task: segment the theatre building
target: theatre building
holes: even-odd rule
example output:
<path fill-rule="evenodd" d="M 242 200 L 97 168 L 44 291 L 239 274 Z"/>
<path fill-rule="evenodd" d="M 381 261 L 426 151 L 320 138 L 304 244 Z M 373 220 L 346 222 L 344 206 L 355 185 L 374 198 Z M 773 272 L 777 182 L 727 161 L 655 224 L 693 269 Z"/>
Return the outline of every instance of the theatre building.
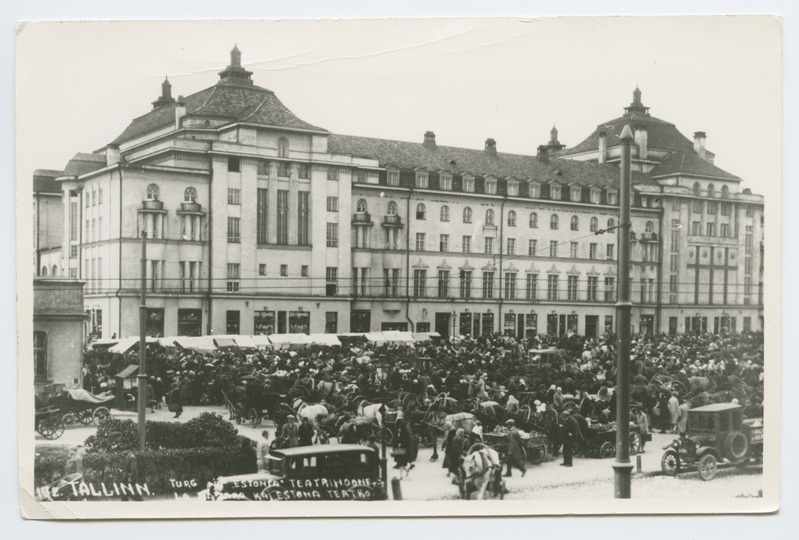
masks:
<path fill-rule="evenodd" d="M 632 217 L 633 331 L 640 332 L 726 331 L 762 328 L 763 197 L 739 189 L 741 179 L 716 167 L 703 132 L 688 140 L 671 124 L 650 115 L 638 89 L 620 118 L 603 123 L 579 145 L 566 149 L 553 127 L 549 141 L 525 155 L 502 153 L 501 144 L 488 137 L 479 149 L 454 148 L 421 129 L 418 143 L 339 135 L 300 119 L 270 91 L 255 85 L 236 48 L 215 86 L 176 99 L 167 80 L 149 112 L 137 118 L 101 151 L 77 154 L 63 171 L 36 171 L 61 188 L 60 245 L 42 254 L 36 268 L 86 281 L 84 304 L 97 337 L 137 335 L 142 230 L 146 232 L 147 332 L 152 335 L 247 334 L 398 330 L 436 331 L 444 335 L 500 332 L 521 336 L 536 333 L 597 335 L 614 329 L 619 193 L 619 132 L 628 123 L 634 131 Z"/>

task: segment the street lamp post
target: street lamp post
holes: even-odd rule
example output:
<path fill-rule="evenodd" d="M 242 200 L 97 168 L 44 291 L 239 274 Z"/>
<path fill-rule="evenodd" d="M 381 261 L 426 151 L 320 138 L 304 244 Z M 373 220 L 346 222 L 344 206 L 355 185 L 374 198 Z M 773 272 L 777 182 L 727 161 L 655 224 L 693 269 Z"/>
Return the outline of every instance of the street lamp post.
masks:
<path fill-rule="evenodd" d="M 631 148 L 633 137 L 629 126 L 624 126 L 621 135 L 620 186 L 620 222 L 618 228 L 619 257 L 617 270 L 619 281 L 618 296 L 616 308 L 618 340 L 617 347 L 617 383 L 616 387 L 617 401 L 616 426 L 616 459 L 613 465 L 614 473 L 614 497 L 625 499 L 631 498 L 631 474 L 633 466 L 629 459 L 630 387 L 630 327 L 632 304 L 630 296 L 630 284 L 629 280 L 630 266 L 631 223 L 630 219 L 631 175 Z"/>
<path fill-rule="evenodd" d="M 147 382 L 146 369 L 146 318 L 147 314 L 146 299 L 146 249 L 147 231 L 141 231 L 141 283 L 139 317 L 140 334 L 139 349 L 139 370 L 137 378 L 138 386 L 138 432 L 139 450 L 143 452 L 145 448 L 146 430 Z"/>
<path fill-rule="evenodd" d="M 376 365 L 377 374 L 381 388 L 381 418 L 385 420 L 386 409 L 385 405 L 386 391 L 385 387 L 387 379 L 387 369 L 388 365 L 382 357 Z M 387 457 L 386 438 L 381 429 L 380 437 L 381 441 L 381 455 L 380 459 L 381 475 L 381 479 L 383 483 L 385 491 L 385 497 L 388 498 L 387 467 Z"/>

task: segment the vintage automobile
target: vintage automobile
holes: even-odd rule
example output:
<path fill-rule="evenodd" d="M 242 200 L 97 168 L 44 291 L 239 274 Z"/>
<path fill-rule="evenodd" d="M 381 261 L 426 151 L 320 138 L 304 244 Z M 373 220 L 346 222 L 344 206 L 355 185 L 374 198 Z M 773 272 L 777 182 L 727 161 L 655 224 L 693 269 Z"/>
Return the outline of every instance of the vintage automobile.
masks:
<path fill-rule="evenodd" d="M 740 405 L 727 403 L 709 405 L 688 410 L 687 431 L 684 438 L 677 439 L 667 446 L 661 460 L 663 474 L 674 476 L 686 468 L 696 468 L 701 479 L 705 481 L 711 480 L 716 474 L 720 463 L 726 461 L 744 467 L 751 459 L 762 460 L 763 442 L 763 418 L 743 419 L 743 409 Z"/>
<path fill-rule="evenodd" d="M 209 501 L 222 500 L 302 501 L 307 500 L 384 500 L 386 496 L 385 485 L 381 479 L 380 462 L 377 450 L 369 446 L 353 444 L 331 444 L 283 449 L 274 449 L 269 452 L 265 472 L 219 478 L 199 495 Z"/>

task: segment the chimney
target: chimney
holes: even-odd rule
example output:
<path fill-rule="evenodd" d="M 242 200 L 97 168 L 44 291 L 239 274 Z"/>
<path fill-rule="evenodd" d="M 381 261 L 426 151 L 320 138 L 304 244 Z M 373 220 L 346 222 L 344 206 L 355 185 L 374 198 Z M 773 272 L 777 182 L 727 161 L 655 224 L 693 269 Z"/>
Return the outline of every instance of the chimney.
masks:
<path fill-rule="evenodd" d="M 175 128 L 176 130 L 181 128 L 181 120 L 186 114 L 186 108 L 184 98 L 183 96 L 179 96 L 176 103 L 175 112 Z"/>
<path fill-rule="evenodd" d="M 603 164 L 605 163 L 607 156 L 607 132 L 603 130 L 598 133 L 599 137 L 598 144 L 598 163 Z"/>
<path fill-rule="evenodd" d="M 644 128 L 635 128 L 634 133 L 634 137 L 635 143 L 638 148 L 638 159 L 647 159 L 648 153 L 648 131 Z"/>
<path fill-rule="evenodd" d="M 436 144 L 436 140 L 434 131 L 426 131 L 424 135 L 424 139 L 423 146 L 429 149 L 435 149 L 437 145 Z"/>
<path fill-rule="evenodd" d="M 118 145 L 114 144 L 110 144 L 106 146 L 106 162 L 107 166 L 114 165 L 120 161 L 120 149 Z"/>
<path fill-rule="evenodd" d="M 548 152 L 548 146 L 546 145 L 539 145 L 538 148 L 537 155 L 537 159 L 540 161 L 544 163 L 548 163 L 549 159 Z"/>
<path fill-rule="evenodd" d="M 705 159 L 706 149 L 706 133 L 702 131 L 698 131 L 694 133 L 694 151 L 698 154 L 700 158 Z"/>
<path fill-rule="evenodd" d="M 496 146 L 496 141 L 492 138 L 488 138 L 485 142 L 485 153 L 488 155 L 492 156 L 496 156 L 497 155 Z"/>

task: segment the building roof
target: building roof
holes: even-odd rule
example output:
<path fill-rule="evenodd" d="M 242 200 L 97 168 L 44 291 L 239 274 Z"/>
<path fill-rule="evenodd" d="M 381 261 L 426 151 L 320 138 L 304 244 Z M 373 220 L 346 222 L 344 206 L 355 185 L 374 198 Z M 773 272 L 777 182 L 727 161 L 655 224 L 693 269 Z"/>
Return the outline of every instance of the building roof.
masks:
<path fill-rule="evenodd" d="M 563 184 L 575 183 L 580 185 L 619 188 L 619 168 L 613 165 L 553 158 L 543 161 L 535 156 L 504 153 L 499 152 L 495 155 L 479 150 L 437 145 L 433 147 L 418 143 L 344 135 L 330 134 L 328 141 L 328 152 L 378 160 L 380 167 L 392 167 L 400 169 L 424 169 L 430 171 L 445 171 L 455 174 L 470 174 L 476 176 L 494 176 L 498 178 L 513 177 L 521 180 L 528 179 L 542 183 L 556 181 Z M 634 171 L 633 183 L 654 183 L 643 175 Z"/>
<path fill-rule="evenodd" d="M 723 170 L 702 158 L 692 149 L 677 151 L 662 159 L 658 165 L 649 172 L 650 177 L 654 177 L 678 174 L 683 174 L 716 177 L 734 181 L 740 181 L 740 178 Z"/>
<path fill-rule="evenodd" d="M 78 153 L 71 158 L 61 176 L 80 176 L 103 168 L 107 165 L 106 156 L 102 154 L 84 153 Z"/>
<path fill-rule="evenodd" d="M 44 169 L 38 169 L 34 171 L 33 178 L 33 193 L 61 193 L 61 188 L 54 179 L 63 175 L 63 171 Z"/>

